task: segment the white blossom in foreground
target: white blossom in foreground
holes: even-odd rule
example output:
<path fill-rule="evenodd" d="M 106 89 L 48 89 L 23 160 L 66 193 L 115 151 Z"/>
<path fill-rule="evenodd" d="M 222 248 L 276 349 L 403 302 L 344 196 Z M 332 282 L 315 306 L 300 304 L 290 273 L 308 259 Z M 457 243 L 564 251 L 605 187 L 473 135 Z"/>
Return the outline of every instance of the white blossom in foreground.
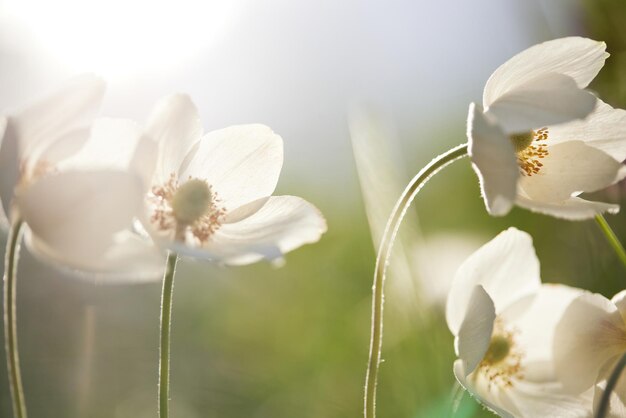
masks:
<path fill-rule="evenodd" d="M 141 212 L 143 202 L 140 196 L 146 186 L 133 167 L 137 158 L 135 152 L 142 141 L 142 128 L 130 121 L 110 119 L 94 119 L 99 109 L 105 86 L 102 80 L 94 76 L 86 75 L 71 80 L 58 91 L 28 108 L 7 117 L 0 152 L 0 195 L 4 212 L 12 218 L 21 218 L 27 225 L 26 242 L 34 253 L 59 267 L 76 272 L 100 274 L 106 280 L 137 280 L 158 278 L 162 271 L 162 258 L 154 245 L 131 232 L 133 219 Z"/>
<path fill-rule="evenodd" d="M 607 380 L 619 359 L 626 351 L 626 291 L 621 291 L 610 300 L 601 295 L 588 292 L 578 297 L 570 304 L 556 328 L 554 350 L 557 375 L 563 383 L 565 389 L 574 394 L 593 388 L 595 392 L 594 404 L 598 407 Z M 626 416 L 626 380 L 622 375 L 611 397 L 609 415 L 616 418 Z"/>
<path fill-rule="evenodd" d="M 454 362 L 454 372 L 459 383 L 488 408 L 503 417 L 561 417 L 568 418 L 591 417 L 591 395 L 587 393 L 580 395 L 566 394 L 555 375 L 552 348 L 554 328 L 563 310 L 581 291 L 561 285 L 541 285 L 538 261 L 529 235 L 511 227 L 479 249 L 462 264 L 454 279 L 447 303 L 446 318 L 450 329 L 455 337 L 455 350 L 459 358 Z"/>
<path fill-rule="evenodd" d="M 216 261 L 226 264 L 248 264 L 262 259 L 279 260 L 283 254 L 304 244 L 316 242 L 326 230 L 326 221 L 315 207 L 301 198 L 292 196 L 271 196 L 277 183 L 283 160 L 283 140 L 269 128 L 262 125 L 246 125 L 234 126 L 203 134 L 198 111 L 186 95 L 173 95 L 162 100 L 153 112 L 147 127 L 148 136 L 157 141 L 160 147 L 155 171 L 145 171 L 146 177 L 151 179 L 152 188 L 147 197 L 148 212 L 143 218 L 146 228 L 159 244 L 180 254 Z"/>
<path fill-rule="evenodd" d="M 603 212 L 617 212 L 618 205 L 588 201 L 577 196 L 584 192 L 597 191 L 615 183 L 626 175 L 622 162 L 626 157 L 626 111 L 612 108 L 585 89 L 602 67 L 607 56 L 604 43 L 578 37 L 568 37 L 538 44 L 518 54 L 497 69 L 487 81 L 483 95 L 483 107 L 472 103 L 469 112 L 467 129 L 469 152 L 480 181 L 482 194 L 489 213 L 496 216 L 506 215 L 514 204 L 533 211 L 571 220 L 586 219 Z"/>

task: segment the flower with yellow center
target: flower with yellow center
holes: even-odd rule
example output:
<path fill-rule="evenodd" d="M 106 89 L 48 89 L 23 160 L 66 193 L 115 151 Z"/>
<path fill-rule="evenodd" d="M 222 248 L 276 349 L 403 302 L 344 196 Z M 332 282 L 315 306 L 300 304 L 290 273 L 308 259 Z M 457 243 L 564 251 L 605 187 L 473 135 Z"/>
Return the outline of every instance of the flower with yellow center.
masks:
<path fill-rule="evenodd" d="M 532 47 L 518 54 L 497 69 L 488 80 L 483 93 L 483 107 L 471 103 L 468 119 L 468 150 L 480 181 L 482 194 L 489 213 L 499 216 L 506 214 L 514 204 L 538 212 L 566 219 L 586 219 L 603 212 L 616 212 L 619 206 L 598 202 L 588 201 L 578 197 L 581 193 L 600 190 L 622 179 L 626 173 L 621 163 L 626 157 L 626 111 L 612 108 L 584 89 L 598 73 L 608 56 L 604 43 L 577 37 L 569 37 L 546 42 Z"/>
<path fill-rule="evenodd" d="M 226 264 L 248 264 L 262 259 L 277 260 L 284 254 L 304 244 L 316 242 L 326 230 L 325 219 L 315 207 L 303 199 L 293 196 L 272 196 L 282 166 L 283 156 L 282 138 L 263 125 L 238 125 L 203 134 L 197 109 L 186 95 L 174 95 L 165 98 L 158 103 L 148 123 L 146 134 L 158 143 L 159 149 L 155 168 L 146 163 L 145 176 L 152 186 L 146 197 L 147 212 L 143 218 L 144 227 L 159 244 L 180 254 L 216 261 Z"/>
<path fill-rule="evenodd" d="M 139 214 L 142 203 L 141 195 L 145 186 L 133 167 L 138 160 L 139 148 L 150 145 L 142 139 L 142 128 L 130 120 L 96 118 L 105 89 L 104 81 L 92 75 L 83 75 L 70 80 L 60 89 L 20 111 L 9 114 L 0 125 L 0 197 L 4 214 L 3 221 L 23 220 L 27 227 L 25 237 L 28 247 L 38 256 L 67 271 L 105 280 L 147 280 L 159 278 L 163 270 L 160 254 L 151 242 L 141 239 L 131 231 L 133 220 Z"/>
<path fill-rule="evenodd" d="M 446 307 L 446 318 L 450 329 L 455 336 L 455 350 L 459 358 L 454 362 L 454 372 L 459 383 L 488 408 L 503 417 L 513 418 L 560 417 L 576 418 L 591 417 L 591 395 L 587 393 L 571 395 L 565 392 L 555 373 L 552 346 L 555 325 L 568 304 L 583 292 L 579 290 L 560 285 L 541 284 L 539 276 L 539 264 L 529 235 L 511 227 L 479 249 L 461 265 L 453 281 Z"/>

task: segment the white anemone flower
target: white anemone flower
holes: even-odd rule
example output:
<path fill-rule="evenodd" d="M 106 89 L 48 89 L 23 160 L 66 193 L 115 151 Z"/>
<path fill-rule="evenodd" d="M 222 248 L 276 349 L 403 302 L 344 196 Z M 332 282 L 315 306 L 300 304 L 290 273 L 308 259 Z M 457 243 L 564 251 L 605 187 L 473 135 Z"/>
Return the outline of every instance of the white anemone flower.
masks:
<path fill-rule="evenodd" d="M 150 142 L 143 139 L 141 127 L 132 121 L 112 119 L 94 119 L 100 106 L 105 86 L 103 81 L 95 76 L 85 75 L 71 80 L 55 93 L 22 111 L 7 117 L 0 152 L 1 169 L 0 195 L 5 213 L 13 219 L 21 218 L 27 225 L 26 241 L 29 248 L 37 255 L 65 270 L 99 276 L 108 281 L 158 279 L 162 271 L 162 257 L 154 245 L 131 232 L 132 222 L 141 212 L 143 202 L 140 196 L 146 187 L 134 166 L 147 156 L 139 155 Z"/>
<path fill-rule="evenodd" d="M 616 212 L 620 207 L 606 203 L 589 201 L 578 197 L 581 193 L 597 191 L 615 183 L 626 175 L 622 162 L 626 157 L 626 111 L 612 108 L 585 89 L 601 69 L 608 54 L 604 43 L 578 37 L 568 37 L 538 44 L 518 54 L 497 69 L 487 81 L 483 95 L 483 106 L 471 103 L 467 129 L 469 153 L 480 181 L 482 194 L 489 213 L 497 216 L 506 215 L 514 204 L 533 211 L 571 220 L 586 219 L 603 212 Z"/>
<path fill-rule="evenodd" d="M 234 126 L 202 134 L 202 127 L 196 107 L 186 95 L 174 95 L 165 98 L 158 103 L 149 121 L 147 129 L 148 136 L 157 141 L 160 147 L 155 171 L 145 173 L 151 180 L 152 188 L 147 197 L 148 211 L 143 219 L 146 229 L 161 246 L 172 250 L 179 254 L 235 265 L 252 263 L 261 259 L 280 260 L 283 254 L 304 244 L 316 242 L 326 230 L 326 221 L 315 207 L 303 199 L 293 196 L 271 196 L 276 186 L 283 161 L 283 139 L 266 126 L 255 124 Z"/>
<path fill-rule="evenodd" d="M 566 389 L 572 393 L 579 393 L 593 387 L 596 393 L 594 401 L 596 408 L 601 398 L 605 384 L 620 357 L 626 352 L 626 291 L 621 291 L 610 300 L 599 294 L 586 293 L 578 297 L 570 304 L 556 328 L 554 351 L 557 374 Z M 610 399 L 609 417 L 626 417 L 626 379 L 621 377 Z"/>
<path fill-rule="evenodd" d="M 454 372 L 459 383 L 488 408 L 503 417 L 559 417 L 574 418 L 591 417 L 591 397 L 589 393 L 574 395 L 565 393 L 555 375 L 552 354 L 552 345 L 554 328 L 563 310 L 581 291 L 561 285 L 541 285 L 538 261 L 529 235 L 511 227 L 479 249 L 462 264 L 454 279 L 447 303 L 446 316 L 449 328 L 455 336 L 455 349 L 459 358 L 454 362 Z"/>

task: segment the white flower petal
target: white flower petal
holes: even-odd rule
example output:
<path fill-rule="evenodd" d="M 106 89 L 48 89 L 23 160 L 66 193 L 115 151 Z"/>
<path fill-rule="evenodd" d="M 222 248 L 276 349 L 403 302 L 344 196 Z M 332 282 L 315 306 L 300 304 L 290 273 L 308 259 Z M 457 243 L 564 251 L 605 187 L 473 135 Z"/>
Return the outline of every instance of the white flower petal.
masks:
<path fill-rule="evenodd" d="M 446 307 L 446 317 L 450 330 L 456 335 L 464 319 L 472 292 L 476 285 L 482 285 L 493 301 L 497 315 L 509 305 L 527 295 L 535 293 L 540 287 L 539 263 L 532 244 L 532 238 L 526 233 L 512 227 L 497 236 L 478 250 L 463 263 L 457 272 L 450 290 Z"/>
<path fill-rule="evenodd" d="M 606 44 L 582 37 L 568 37 L 549 41 L 531 47 L 518 54 L 496 69 L 487 82 L 483 94 L 483 102 L 485 107 L 489 107 L 492 103 L 508 92 L 524 86 L 540 76 L 553 73 L 566 75 L 574 79 L 579 88 L 585 88 L 597 74 L 604 64 L 605 59 L 610 55 L 606 53 Z"/>
<path fill-rule="evenodd" d="M 115 235 L 114 240 L 110 247 L 103 251 L 98 251 L 89 257 L 77 257 L 76 253 L 60 252 L 50 247 L 28 230 L 26 236 L 26 243 L 31 252 L 48 263 L 53 265 L 58 269 L 73 276 L 104 284 L 133 283 L 156 281 L 162 278 L 164 269 L 165 257 L 151 241 L 138 236 L 130 231 L 123 231 Z"/>
<path fill-rule="evenodd" d="M 503 418 L 514 418 L 518 415 L 515 407 L 511 402 L 506 392 L 501 391 L 498 387 L 494 387 L 492 391 L 483 391 L 476 387 L 471 374 L 469 378 L 463 360 L 455 360 L 453 368 L 454 374 L 458 382 L 462 386 L 483 405 L 488 409 Z"/>
<path fill-rule="evenodd" d="M 70 80 L 54 93 L 17 114 L 10 117 L 9 122 L 15 130 L 16 134 L 19 138 L 21 155 L 31 157 L 31 152 L 38 153 L 39 146 L 46 146 L 51 142 L 70 131 L 88 126 L 98 111 L 104 94 L 105 84 L 102 79 L 90 74 L 86 74 Z"/>
<path fill-rule="evenodd" d="M 496 316 L 493 302 L 482 286 L 476 286 L 472 292 L 465 316 L 455 340 L 456 351 L 459 358 L 463 360 L 465 365 L 465 370 L 467 374 L 472 373 L 482 360 L 489 346 Z"/>
<path fill-rule="evenodd" d="M 521 346 L 524 353 L 524 380 L 529 382 L 538 383 L 556 382 L 553 357 L 554 353 L 553 346 L 555 329 L 564 312 L 573 300 L 585 292 L 581 289 L 555 284 L 543 284 L 535 293 L 508 306 L 500 316 L 506 324 L 519 332 L 516 341 Z"/>
<path fill-rule="evenodd" d="M 583 120 L 577 120 L 567 123 L 549 127 L 549 138 L 548 140 L 550 145 L 568 141 L 583 141 L 588 145 L 594 147 L 603 151 L 619 162 L 623 162 L 626 158 L 626 110 L 614 108 L 598 99 L 597 98 L 595 110 Z"/>
<path fill-rule="evenodd" d="M 126 170 L 130 166 L 139 142 L 142 137 L 142 128 L 135 121 L 124 119 L 100 118 L 94 121 L 89 135 L 83 145 L 68 158 L 60 161 L 57 165 L 58 170 L 105 169 L 115 169 Z M 76 141 L 61 141 L 42 155 L 48 155 L 62 146 L 66 148 L 77 145 Z M 64 154 L 68 154 L 67 150 Z"/>
<path fill-rule="evenodd" d="M 565 389 L 573 393 L 580 393 L 592 387 L 598 378 L 599 371 L 610 359 L 621 353 L 624 339 L 626 335 L 626 327 L 617 307 L 601 295 L 587 293 L 575 299 L 565 311 L 556 328 L 554 343 L 554 353 L 556 372 Z"/>
<path fill-rule="evenodd" d="M 486 113 L 493 115 L 506 133 L 511 134 L 525 132 L 547 126 L 583 118 L 593 111 L 596 105 L 596 97 L 588 91 L 579 89 L 572 77 L 557 74 L 546 74 L 523 86 L 509 91 L 493 102 L 490 106 L 485 108 Z"/>
<path fill-rule="evenodd" d="M 216 192 L 227 212 L 255 200 L 271 195 L 276 186 L 283 161 L 283 139 L 266 126 L 252 124 L 235 126 L 211 132 L 204 136 L 186 168 L 181 172 L 180 177 L 185 180 L 188 176 L 206 179 Z"/>
<path fill-rule="evenodd" d="M 277 259 L 286 253 L 308 243 L 316 242 L 327 229 L 325 220 L 318 210 L 313 205 L 298 197 L 290 196 L 272 196 L 267 201 L 257 212 L 237 222 L 223 225 L 202 248 L 185 248 L 180 245 L 174 247 L 181 253 L 233 265 L 240 265 L 252 263 L 264 258 L 271 260 Z"/>
<path fill-rule="evenodd" d="M 561 202 L 568 199 L 573 195 L 582 192 L 591 192 L 599 190 L 613 184 L 623 178 L 626 173 L 623 165 L 605 153 L 580 141 L 569 141 L 548 147 L 549 154 L 542 160 L 543 166 L 537 174 L 520 178 L 519 186 L 530 199 L 550 203 Z"/>
<path fill-rule="evenodd" d="M 611 301 L 617 308 L 620 312 L 623 318 L 624 318 L 624 322 L 626 323 L 626 290 L 623 290 L 618 293 L 614 295 Z"/>
<path fill-rule="evenodd" d="M 137 176 L 130 173 L 105 170 L 97 171 L 70 171 L 47 176 L 38 181 L 17 190 L 16 199 L 20 214 L 37 238 L 58 253 L 69 254 L 75 259 L 97 257 L 102 256 L 114 242 L 114 235 L 130 227 L 134 216 L 138 214 L 142 204 L 142 185 Z"/>
<path fill-rule="evenodd" d="M 572 197 L 563 201 L 554 203 L 550 203 L 532 200 L 521 196 L 516 199 L 516 204 L 534 212 L 552 216 L 563 219 L 570 220 L 583 220 L 592 218 L 598 214 L 607 212 L 613 214 L 618 213 L 620 209 L 618 205 L 599 202 L 589 201 L 576 197 Z"/>
<path fill-rule="evenodd" d="M 156 184 L 163 184 L 168 180 L 171 174 L 178 176 L 181 163 L 194 145 L 199 141 L 202 135 L 202 125 L 198 111 L 194 104 L 187 95 L 175 94 L 161 99 L 156 105 L 147 123 L 146 134 L 160 146 L 159 160 L 155 169 L 155 176 L 154 180 Z"/>
<path fill-rule="evenodd" d="M 500 216 L 507 214 L 511 209 L 515 197 L 519 170 L 513 146 L 509 139 L 496 124 L 489 121 L 481 111 L 480 107 L 472 103 L 470 106 L 467 125 L 468 151 L 472 161 L 472 165 L 479 178 L 482 193 L 488 212 L 493 215 Z"/>

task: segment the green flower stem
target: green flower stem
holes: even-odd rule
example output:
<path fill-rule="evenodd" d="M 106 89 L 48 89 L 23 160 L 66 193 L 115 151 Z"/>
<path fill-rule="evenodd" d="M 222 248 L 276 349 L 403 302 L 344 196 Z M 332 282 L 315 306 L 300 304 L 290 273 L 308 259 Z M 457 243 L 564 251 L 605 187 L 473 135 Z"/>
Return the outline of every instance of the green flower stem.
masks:
<path fill-rule="evenodd" d="M 169 388 L 170 366 L 170 340 L 173 292 L 174 278 L 177 260 L 177 253 L 170 252 L 167 258 L 165 271 L 163 281 L 161 311 L 161 321 L 159 372 L 158 394 L 159 412 L 159 418 L 167 418 L 169 415 Z"/>
<path fill-rule="evenodd" d="M 623 371 L 626 366 L 626 353 L 620 359 L 609 378 L 605 389 L 602 396 L 597 413 L 596 418 L 604 418 L 608 412 L 609 408 L 611 394 L 615 388 Z"/>
<path fill-rule="evenodd" d="M 604 217 L 600 213 L 594 218 L 604 234 L 607 240 L 619 258 L 624 267 L 626 268 L 626 252 L 623 246 L 614 232 Z"/>
<path fill-rule="evenodd" d="M 386 272 L 393 244 L 401 222 L 412 201 L 423 186 L 430 178 L 447 165 L 467 155 L 467 144 L 462 144 L 435 158 L 416 175 L 410 182 L 398 200 L 388 220 L 377 254 L 373 286 L 372 317 L 370 348 L 368 366 L 365 383 L 364 414 L 365 418 L 375 418 L 376 393 L 377 382 L 381 358 L 383 325 L 383 306 L 384 298 L 383 289 Z"/>
<path fill-rule="evenodd" d="M 23 223 L 21 219 L 16 219 L 11 226 L 6 246 L 4 280 L 4 318 L 5 344 L 9 382 L 12 398 L 14 416 L 17 418 L 26 418 L 27 416 L 19 362 L 16 316 L 16 289 L 17 269 Z"/>

